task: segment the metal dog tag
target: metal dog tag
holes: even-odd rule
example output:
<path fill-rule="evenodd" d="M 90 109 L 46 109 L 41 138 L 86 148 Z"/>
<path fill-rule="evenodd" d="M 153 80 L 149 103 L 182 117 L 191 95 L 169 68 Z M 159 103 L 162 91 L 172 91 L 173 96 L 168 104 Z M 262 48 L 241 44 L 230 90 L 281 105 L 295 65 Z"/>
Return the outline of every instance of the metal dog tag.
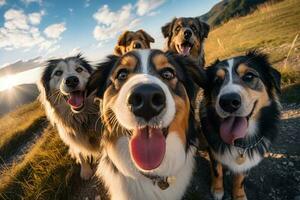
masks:
<path fill-rule="evenodd" d="M 235 160 L 238 165 L 239 165 L 243 164 L 246 160 L 246 158 L 244 154 L 241 154 L 235 158 L 237 159 Z"/>

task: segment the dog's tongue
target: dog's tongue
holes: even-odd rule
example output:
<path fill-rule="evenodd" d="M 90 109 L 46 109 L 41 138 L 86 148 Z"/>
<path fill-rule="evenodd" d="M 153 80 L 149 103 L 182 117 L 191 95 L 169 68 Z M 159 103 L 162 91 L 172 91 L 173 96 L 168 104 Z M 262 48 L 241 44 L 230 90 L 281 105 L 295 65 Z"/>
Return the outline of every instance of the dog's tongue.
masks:
<path fill-rule="evenodd" d="M 70 93 L 69 100 L 68 98 L 67 103 L 71 105 L 73 107 L 77 108 L 81 106 L 82 106 L 84 100 L 83 96 L 83 92 L 77 91 L 75 92 Z"/>
<path fill-rule="evenodd" d="M 190 51 L 191 47 L 181 45 L 181 53 L 185 56 L 189 56 L 190 55 Z"/>
<path fill-rule="evenodd" d="M 133 137 L 130 142 L 130 146 L 132 157 L 135 162 L 141 169 L 146 170 L 151 170 L 157 168 L 161 163 L 164 157 L 166 149 L 166 143 L 165 138 L 161 129 L 155 128 L 146 127 L 141 129 L 134 130 L 134 134 Z"/>
<path fill-rule="evenodd" d="M 233 145 L 235 140 L 239 138 L 243 138 L 246 136 L 248 123 L 246 117 L 232 117 L 234 116 L 226 118 L 222 123 L 221 121 L 220 132 L 221 137 L 226 144 L 231 144 Z"/>

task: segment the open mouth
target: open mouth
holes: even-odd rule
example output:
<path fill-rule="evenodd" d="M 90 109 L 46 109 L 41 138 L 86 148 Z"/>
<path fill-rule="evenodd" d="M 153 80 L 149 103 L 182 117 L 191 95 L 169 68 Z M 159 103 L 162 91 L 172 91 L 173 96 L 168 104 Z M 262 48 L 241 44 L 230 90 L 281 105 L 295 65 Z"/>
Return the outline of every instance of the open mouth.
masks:
<path fill-rule="evenodd" d="M 69 94 L 66 98 L 67 102 L 75 112 L 76 110 L 77 112 L 82 110 L 84 106 L 84 97 L 85 95 L 83 91 L 74 91 L 70 93 Z"/>
<path fill-rule="evenodd" d="M 193 46 L 192 44 L 188 42 L 186 42 L 182 43 L 183 44 L 177 46 L 180 54 L 184 55 L 185 56 L 189 56 L 190 54 L 190 52 Z"/>
<path fill-rule="evenodd" d="M 245 138 L 247 134 L 248 124 L 248 122 L 250 118 L 252 115 L 257 103 L 257 101 L 256 101 L 249 115 L 244 117 L 236 116 L 230 116 L 226 118 L 221 121 L 220 130 L 220 135 L 223 141 L 228 144 L 233 145 L 234 145 L 235 140 Z"/>
<path fill-rule="evenodd" d="M 132 158 L 138 166 L 140 168 L 144 170 L 152 170 L 160 166 L 164 158 L 166 150 L 166 138 L 168 130 L 167 128 L 162 128 L 164 129 L 159 128 L 146 126 L 142 128 L 138 128 L 133 131 L 133 135 L 130 141 L 130 149 Z"/>

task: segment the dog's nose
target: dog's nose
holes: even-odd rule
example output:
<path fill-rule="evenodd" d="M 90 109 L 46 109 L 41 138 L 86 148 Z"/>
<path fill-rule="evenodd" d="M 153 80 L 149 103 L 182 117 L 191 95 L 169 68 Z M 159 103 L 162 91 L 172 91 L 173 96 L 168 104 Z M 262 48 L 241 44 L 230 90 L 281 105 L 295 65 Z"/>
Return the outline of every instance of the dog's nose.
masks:
<path fill-rule="evenodd" d="M 71 76 L 67 78 L 65 82 L 65 83 L 68 87 L 73 88 L 77 87 L 78 83 L 79 85 L 79 81 L 78 77 L 74 76 Z"/>
<path fill-rule="evenodd" d="M 153 84 L 143 84 L 134 88 L 128 98 L 128 105 L 133 113 L 137 116 L 143 118 L 147 121 L 148 121 L 152 118 L 160 114 L 161 110 L 162 111 L 166 104 L 166 98 L 165 94 L 162 89 L 158 86 Z"/>
<path fill-rule="evenodd" d="M 220 97 L 219 103 L 221 107 L 224 111 L 232 113 L 239 109 L 241 105 L 241 98 L 239 94 L 235 93 L 227 93 L 229 94 L 225 94 Z"/>
<path fill-rule="evenodd" d="M 139 43 L 135 43 L 133 46 L 134 49 L 138 49 L 142 48 L 141 44 Z"/>
<path fill-rule="evenodd" d="M 192 32 L 189 30 L 185 30 L 184 32 L 184 36 L 185 40 L 191 39 L 189 38 L 192 36 Z"/>

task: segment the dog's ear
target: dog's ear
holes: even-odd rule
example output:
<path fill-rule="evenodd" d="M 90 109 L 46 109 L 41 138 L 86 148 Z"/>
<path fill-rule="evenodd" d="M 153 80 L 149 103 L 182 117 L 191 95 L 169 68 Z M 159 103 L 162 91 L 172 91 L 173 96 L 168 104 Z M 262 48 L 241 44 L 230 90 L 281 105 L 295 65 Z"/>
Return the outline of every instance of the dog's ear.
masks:
<path fill-rule="evenodd" d="M 140 32 L 146 39 L 150 47 L 150 43 L 154 43 L 155 42 L 154 38 L 149 35 L 148 33 L 141 29 L 136 32 Z"/>
<path fill-rule="evenodd" d="M 164 38 L 171 37 L 172 33 L 172 31 L 174 24 L 177 19 L 178 18 L 174 18 L 172 21 L 166 24 L 162 27 L 161 28 L 162 33 L 164 37 Z"/>
<path fill-rule="evenodd" d="M 88 83 L 87 84 L 87 96 L 89 95 L 96 90 L 96 96 L 100 98 L 101 100 L 103 97 L 103 95 L 108 85 L 108 83 L 109 75 L 112 69 L 115 65 L 119 58 L 118 56 L 112 55 L 107 57 L 107 61 L 100 63 L 97 65 L 97 69 L 96 70 L 91 76 Z"/>
<path fill-rule="evenodd" d="M 191 79 L 192 83 L 193 82 L 200 87 L 203 88 L 205 87 L 207 80 L 205 72 L 203 68 L 198 66 L 196 62 L 190 58 L 182 55 L 176 54 L 169 52 L 167 52 L 168 55 L 172 55 L 172 56 L 177 64 L 180 65 L 180 66 L 185 74 L 186 78 Z"/>
<path fill-rule="evenodd" d="M 118 38 L 117 44 L 114 49 L 114 51 L 115 55 L 120 56 L 125 53 L 123 50 L 126 46 L 127 34 L 128 36 L 129 31 L 126 31 L 122 33 Z"/>
<path fill-rule="evenodd" d="M 199 34 L 200 38 L 204 39 L 202 38 L 207 38 L 210 30 L 210 26 L 205 22 L 201 20 L 199 19 L 201 18 L 196 18 L 196 19 L 198 22 L 200 29 L 199 33 L 200 35 Z"/>
<path fill-rule="evenodd" d="M 270 67 L 270 74 L 272 78 L 272 81 L 273 85 L 278 93 L 279 94 L 281 94 L 281 73 L 274 68 L 272 67 Z"/>

